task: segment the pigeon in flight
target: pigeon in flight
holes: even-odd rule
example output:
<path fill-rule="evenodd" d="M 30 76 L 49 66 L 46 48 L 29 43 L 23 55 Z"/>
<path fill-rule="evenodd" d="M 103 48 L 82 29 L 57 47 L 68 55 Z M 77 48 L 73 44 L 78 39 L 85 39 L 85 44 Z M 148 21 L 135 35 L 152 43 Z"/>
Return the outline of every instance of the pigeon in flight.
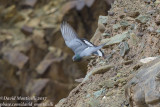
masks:
<path fill-rule="evenodd" d="M 96 46 L 94 45 L 90 42 L 88 40 L 79 38 L 77 34 L 74 30 L 67 22 L 63 22 L 61 25 L 61 32 L 67 46 L 72 49 L 72 50 L 75 54 L 72 58 L 73 61 L 80 61 L 83 57 L 87 57 L 93 54 L 96 55 L 100 56 L 104 56 L 104 54 L 100 49 L 106 44 L 99 45 L 101 46 Z"/>

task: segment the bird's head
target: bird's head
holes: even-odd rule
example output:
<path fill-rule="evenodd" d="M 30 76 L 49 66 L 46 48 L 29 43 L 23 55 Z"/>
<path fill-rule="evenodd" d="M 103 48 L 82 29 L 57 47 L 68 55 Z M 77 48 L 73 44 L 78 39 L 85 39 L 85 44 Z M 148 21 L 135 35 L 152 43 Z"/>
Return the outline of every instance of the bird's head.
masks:
<path fill-rule="evenodd" d="M 80 55 L 74 55 L 72 58 L 73 61 L 80 61 L 81 59 Z"/>

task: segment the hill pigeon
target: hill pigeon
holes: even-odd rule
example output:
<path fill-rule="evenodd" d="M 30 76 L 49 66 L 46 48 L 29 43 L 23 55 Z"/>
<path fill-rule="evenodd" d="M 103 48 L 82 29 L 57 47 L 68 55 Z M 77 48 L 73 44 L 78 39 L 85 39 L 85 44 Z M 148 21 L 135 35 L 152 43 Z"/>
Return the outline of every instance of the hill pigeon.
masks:
<path fill-rule="evenodd" d="M 73 61 L 80 61 L 83 57 L 87 57 L 93 54 L 100 56 L 104 56 L 104 54 L 100 49 L 106 44 L 99 45 L 101 46 L 96 46 L 90 42 L 88 40 L 79 38 L 77 34 L 74 30 L 67 22 L 63 22 L 61 25 L 61 32 L 67 46 L 72 49 L 72 50 L 75 54 L 72 58 Z"/>

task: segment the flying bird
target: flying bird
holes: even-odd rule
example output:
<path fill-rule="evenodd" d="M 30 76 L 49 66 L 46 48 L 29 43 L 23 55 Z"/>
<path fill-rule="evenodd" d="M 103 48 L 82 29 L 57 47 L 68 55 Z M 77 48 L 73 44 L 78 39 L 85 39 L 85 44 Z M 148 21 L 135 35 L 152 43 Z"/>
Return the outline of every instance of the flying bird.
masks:
<path fill-rule="evenodd" d="M 85 39 L 79 38 L 77 34 L 71 26 L 66 22 L 62 22 L 61 27 L 61 32 L 64 39 L 66 45 L 73 51 L 75 55 L 72 58 L 73 61 L 81 61 L 81 59 L 84 59 L 82 58 L 87 57 L 94 54 L 95 55 L 102 56 L 103 58 L 104 54 L 101 50 L 101 49 L 105 44 L 105 43 L 101 45 L 97 46 L 96 46 L 87 40 Z"/>

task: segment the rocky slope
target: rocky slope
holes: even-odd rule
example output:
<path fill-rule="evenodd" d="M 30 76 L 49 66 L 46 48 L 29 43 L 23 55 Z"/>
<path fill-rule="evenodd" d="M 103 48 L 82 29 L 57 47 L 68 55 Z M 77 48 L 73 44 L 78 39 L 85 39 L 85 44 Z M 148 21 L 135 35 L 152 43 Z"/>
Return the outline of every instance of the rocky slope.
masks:
<path fill-rule="evenodd" d="M 99 16 L 98 27 L 94 35 L 91 40 L 96 45 L 106 42 L 107 43 L 103 50 L 105 54 L 105 58 L 101 58 L 97 57 L 91 60 L 88 65 L 88 70 L 86 75 L 79 85 L 74 89 L 70 93 L 67 97 L 59 101 L 56 107 L 125 107 L 129 106 L 133 107 L 159 107 L 160 105 L 159 77 L 159 70 L 160 72 L 159 63 L 159 58 L 154 62 L 150 62 L 144 58 L 152 57 L 151 60 L 158 58 L 160 54 L 160 17 L 160 9 L 159 0 L 115 0 L 111 8 L 108 13 L 108 16 Z"/>

